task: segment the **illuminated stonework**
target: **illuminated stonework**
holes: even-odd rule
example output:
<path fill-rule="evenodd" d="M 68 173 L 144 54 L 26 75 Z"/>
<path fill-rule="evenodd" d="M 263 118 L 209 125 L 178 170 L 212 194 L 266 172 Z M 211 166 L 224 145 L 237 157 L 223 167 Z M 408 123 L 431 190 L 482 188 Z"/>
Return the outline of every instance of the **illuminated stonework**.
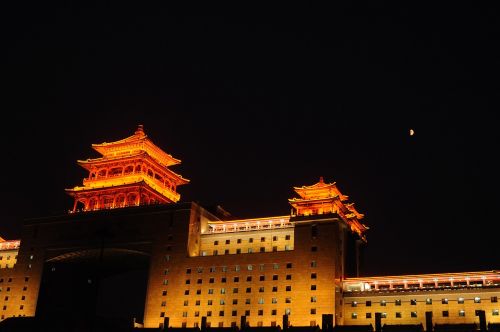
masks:
<path fill-rule="evenodd" d="M 331 213 L 339 215 L 350 227 L 352 231 L 356 233 L 366 242 L 365 233 L 368 228 L 359 221 L 365 216 L 359 213 L 355 208 L 353 203 L 345 203 L 349 197 L 342 194 L 337 187 L 335 183 L 325 183 L 321 176 L 318 183 L 309 186 L 293 187 L 300 198 L 296 198 L 288 199 L 293 208 L 292 215 L 301 216 L 307 216 L 319 214 L 329 214 Z"/>
<path fill-rule="evenodd" d="M 89 176 L 83 180 L 83 186 L 65 190 L 68 194 L 74 197 L 75 201 L 72 212 L 104 209 L 153 204 L 171 203 L 179 201 L 180 197 L 176 190 L 178 185 L 187 184 L 188 180 L 170 170 L 169 166 L 179 164 L 180 160 L 174 158 L 157 147 L 144 132 L 141 124 L 133 135 L 121 140 L 109 143 L 93 144 L 92 147 L 103 156 L 93 159 L 79 160 L 78 164 L 89 171 Z"/>

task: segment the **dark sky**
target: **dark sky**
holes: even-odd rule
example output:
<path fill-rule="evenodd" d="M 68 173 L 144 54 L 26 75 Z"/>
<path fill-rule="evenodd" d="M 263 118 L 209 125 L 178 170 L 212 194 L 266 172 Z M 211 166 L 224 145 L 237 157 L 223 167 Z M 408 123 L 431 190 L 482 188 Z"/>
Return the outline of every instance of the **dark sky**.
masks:
<path fill-rule="evenodd" d="M 403 7 L 377 1 L 368 6 L 294 7 L 174 7 L 156 8 L 122 2 L 83 7 L 78 5 L 20 4 L 3 9 L 2 77 L 4 82 L 1 138 L 3 143 L 0 234 L 10 239 L 18 236 L 23 218 L 64 212 L 73 205 L 63 190 L 80 184 L 85 173 L 75 160 L 97 156 L 90 144 L 120 139 L 132 134 L 139 123 L 156 144 L 183 162 L 172 169 L 192 181 L 179 189 L 183 200 L 194 200 L 206 204 L 220 204 L 236 216 L 244 218 L 289 214 L 287 199 L 294 196 L 292 187 L 316 183 L 320 176 L 337 185 L 365 215 L 364 221 L 369 227 L 365 275 L 486 270 L 500 268 L 498 169 L 498 122 L 493 112 L 498 110 L 498 9 L 482 7 Z"/>

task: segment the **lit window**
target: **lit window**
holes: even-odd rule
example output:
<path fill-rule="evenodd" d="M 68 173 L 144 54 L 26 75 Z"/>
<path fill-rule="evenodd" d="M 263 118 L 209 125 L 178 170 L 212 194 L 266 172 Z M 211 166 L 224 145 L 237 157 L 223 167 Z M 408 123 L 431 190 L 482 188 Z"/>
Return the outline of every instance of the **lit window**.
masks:
<path fill-rule="evenodd" d="M 480 303 L 481 301 L 480 297 L 475 297 L 474 299 L 474 303 Z"/>
<path fill-rule="evenodd" d="M 417 304 L 417 300 L 415 299 L 411 299 L 410 301 L 411 305 L 416 305 Z"/>
<path fill-rule="evenodd" d="M 464 304 L 464 298 L 463 297 L 459 297 L 457 301 L 458 301 L 459 304 Z"/>
<path fill-rule="evenodd" d="M 259 298 L 258 303 L 260 304 L 264 304 L 264 299 L 263 298 Z"/>
<path fill-rule="evenodd" d="M 208 300 L 207 303 L 207 305 L 211 305 L 210 306 L 213 304 L 213 300 Z"/>
<path fill-rule="evenodd" d="M 223 299 L 220 300 L 220 305 L 225 305 L 225 300 Z"/>
<path fill-rule="evenodd" d="M 417 312 L 413 311 L 411 313 L 411 317 L 414 318 L 418 317 L 417 316 Z"/>
<path fill-rule="evenodd" d="M 386 312 L 382 312 L 381 314 L 381 318 L 387 318 L 387 313 Z"/>
<path fill-rule="evenodd" d="M 311 262 L 310 266 L 314 268 L 317 267 L 317 262 L 315 261 L 311 261 Z"/>
<path fill-rule="evenodd" d="M 499 310 L 500 309 L 493 309 L 492 311 L 492 315 L 495 316 L 499 316 L 500 315 Z"/>
<path fill-rule="evenodd" d="M 272 298 L 272 302 L 273 304 L 277 303 L 277 298 Z"/>
<path fill-rule="evenodd" d="M 357 319 L 358 316 L 357 313 L 352 313 L 351 316 L 352 319 Z"/>
<path fill-rule="evenodd" d="M 236 272 L 240 271 L 240 266 L 238 265 L 235 266 L 235 270 Z"/>
<path fill-rule="evenodd" d="M 463 310 L 459 310 L 459 316 L 461 317 L 465 317 L 465 311 Z"/>
<path fill-rule="evenodd" d="M 251 264 L 247 265 L 247 270 L 249 270 L 249 271 L 253 270 L 253 266 L 254 265 Z"/>
<path fill-rule="evenodd" d="M 226 293 L 225 288 L 221 288 L 220 292 L 221 294 L 225 294 Z"/>
<path fill-rule="evenodd" d="M 443 298 L 442 300 L 442 304 L 448 304 L 448 299 L 447 298 Z"/>
<path fill-rule="evenodd" d="M 273 263 L 273 269 L 279 269 L 279 264 L 277 263 Z"/>
<path fill-rule="evenodd" d="M 395 304 L 396 306 L 400 306 L 401 305 L 401 301 L 402 300 L 399 299 L 395 300 Z"/>
<path fill-rule="evenodd" d="M 253 253 L 253 248 L 248 248 L 247 252 L 249 253 Z"/>
<path fill-rule="evenodd" d="M 386 306 L 386 301 L 385 300 L 381 300 L 380 302 L 380 306 Z"/>
<path fill-rule="evenodd" d="M 351 304 L 352 307 L 357 307 L 357 302 L 355 301 L 354 300 Z"/>
<path fill-rule="evenodd" d="M 427 305 L 431 305 L 432 303 L 432 299 L 430 298 L 426 298 L 426 303 Z"/>
<path fill-rule="evenodd" d="M 208 294 L 214 294 L 214 289 L 208 289 Z"/>
<path fill-rule="evenodd" d="M 183 312 L 182 316 L 185 317 L 189 316 L 188 315 L 188 313 L 187 312 Z"/>

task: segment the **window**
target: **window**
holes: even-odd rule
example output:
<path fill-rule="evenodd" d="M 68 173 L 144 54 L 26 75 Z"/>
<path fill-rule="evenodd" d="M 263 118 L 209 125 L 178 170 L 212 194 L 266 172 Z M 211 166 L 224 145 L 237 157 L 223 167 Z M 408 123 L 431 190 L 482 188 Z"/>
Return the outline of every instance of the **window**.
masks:
<path fill-rule="evenodd" d="M 312 290 L 316 290 L 316 285 L 311 285 L 310 289 Z"/>
<path fill-rule="evenodd" d="M 246 280 L 247 282 L 251 282 L 252 280 L 252 276 L 247 276 Z"/>
<path fill-rule="evenodd" d="M 273 286 L 272 288 L 272 292 L 277 292 L 278 291 L 278 287 L 277 286 Z"/>
<path fill-rule="evenodd" d="M 386 301 L 385 300 L 381 300 L 380 302 L 380 306 L 386 306 Z"/>
<path fill-rule="evenodd" d="M 169 269 L 165 269 L 164 271 L 164 275 L 168 275 L 169 273 Z M 26 279 L 25 281 L 27 281 Z"/>
<path fill-rule="evenodd" d="M 265 237 L 261 237 L 261 242 L 265 242 Z"/>
<path fill-rule="evenodd" d="M 229 254 L 229 249 L 225 249 L 224 252 L 224 254 Z"/>
<path fill-rule="evenodd" d="M 230 244 L 230 240 L 226 240 L 225 243 L 226 244 Z"/>
<path fill-rule="evenodd" d="M 235 310 L 232 311 L 232 316 L 237 316 L 237 311 Z"/>
<path fill-rule="evenodd" d="M 245 316 L 250 316 L 250 310 L 245 310 Z"/>
<path fill-rule="evenodd" d="M 160 317 L 165 317 L 165 312 L 160 312 Z"/>
<path fill-rule="evenodd" d="M 221 288 L 220 292 L 221 294 L 225 294 L 226 293 L 225 288 Z"/>
<path fill-rule="evenodd" d="M 222 266 L 222 272 L 227 272 L 227 266 Z"/>
<path fill-rule="evenodd" d="M 492 315 L 495 316 L 499 316 L 500 315 L 499 310 L 500 309 L 493 309 L 492 311 Z"/>
<path fill-rule="evenodd" d="M 311 279 L 317 279 L 317 273 L 311 273 Z"/>
<path fill-rule="evenodd" d="M 196 292 L 197 295 L 201 295 L 201 289 L 198 289 Z"/>
<path fill-rule="evenodd" d="M 241 239 L 237 239 L 237 243 L 240 244 L 242 243 L 242 240 Z"/>
<path fill-rule="evenodd" d="M 316 296 L 312 296 L 310 299 L 310 302 L 313 303 L 317 302 L 317 297 Z"/>
<path fill-rule="evenodd" d="M 225 305 L 225 300 L 223 299 L 220 300 L 220 305 Z"/>
<path fill-rule="evenodd" d="M 236 254 L 241 254 L 241 249 L 239 248 L 237 249 L 236 250 Z"/>
<path fill-rule="evenodd" d="M 272 298 L 272 303 L 275 304 L 277 303 L 277 298 Z"/>
<path fill-rule="evenodd" d="M 263 315 L 263 310 L 261 309 L 258 310 L 258 315 L 261 316 Z"/>
<path fill-rule="evenodd" d="M 245 304 L 251 304 L 251 299 L 246 299 L 245 302 Z"/>
<path fill-rule="evenodd" d="M 291 303 L 291 298 L 290 297 L 286 297 L 285 299 L 285 303 Z"/>
<path fill-rule="evenodd" d="M 292 279 L 292 275 L 288 274 L 286 276 L 286 280 L 291 280 Z"/>
<path fill-rule="evenodd" d="M 480 297 L 475 297 L 474 299 L 474 303 L 480 303 L 481 301 Z"/>
<path fill-rule="evenodd" d="M 277 252 L 278 250 L 277 246 L 273 246 L 272 249 L 273 252 Z"/>
<path fill-rule="evenodd" d="M 210 272 L 216 272 L 216 268 L 217 267 L 214 266 L 210 267 Z"/>
<path fill-rule="evenodd" d="M 212 315 L 212 311 L 207 311 L 207 317 L 211 317 Z"/>
<path fill-rule="evenodd" d="M 258 303 L 260 304 L 264 304 L 264 299 L 263 298 L 259 298 Z"/>
<path fill-rule="evenodd" d="M 234 277 L 233 281 L 235 282 L 239 282 L 239 277 L 235 276 L 237 277 Z"/>
<path fill-rule="evenodd" d="M 386 312 L 382 312 L 381 314 L 381 318 L 387 318 L 387 313 Z"/>
<path fill-rule="evenodd" d="M 291 250 L 291 246 L 289 245 L 285 245 L 285 251 L 290 251 Z"/>
<path fill-rule="evenodd" d="M 210 278 L 209 281 L 209 283 L 214 283 L 215 279 L 214 278 Z"/>
<path fill-rule="evenodd" d="M 274 274 L 276 275 L 273 275 L 272 280 L 278 280 L 278 275 Z"/>
<path fill-rule="evenodd" d="M 465 317 L 465 311 L 463 310 L 459 310 L 459 316 L 461 317 Z"/>
<path fill-rule="evenodd" d="M 184 295 L 189 295 L 189 290 L 185 290 Z"/>
<path fill-rule="evenodd" d="M 253 253 L 253 248 L 248 248 L 247 252 L 249 253 Z"/>
<path fill-rule="evenodd" d="M 402 318 L 401 312 L 396 312 L 395 315 L 396 318 Z"/>
<path fill-rule="evenodd" d="M 247 270 L 250 271 L 254 270 L 253 269 L 253 265 L 252 264 L 248 264 L 247 266 Z"/>
<path fill-rule="evenodd" d="M 218 250 L 213 250 L 213 255 L 216 256 L 218 255 Z"/>
<path fill-rule="evenodd" d="M 224 316 L 224 311 L 219 311 L 219 316 L 222 316 L 220 317 Z"/>
<path fill-rule="evenodd" d="M 318 232 L 317 225 L 312 225 L 311 228 L 311 236 L 313 239 L 317 237 L 318 236 Z"/>
<path fill-rule="evenodd" d="M 213 305 L 213 300 L 208 300 L 207 303 L 207 305 L 211 305 L 209 306 Z"/>
<path fill-rule="evenodd" d="M 233 293 L 238 293 L 238 288 L 233 288 Z"/>
<path fill-rule="evenodd" d="M 417 300 L 415 299 L 411 299 L 410 302 L 411 305 L 416 305 L 417 304 Z"/>
<path fill-rule="evenodd" d="M 26 298 L 27 297 L 23 296 L 22 295 L 21 300 L 25 300 Z"/>
<path fill-rule="evenodd" d="M 232 304 L 234 305 L 238 304 L 238 300 L 237 299 L 233 299 Z"/>
<path fill-rule="evenodd" d="M 398 299 L 396 300 L 395 301 L 395 305 L 397 306 L 401 306 L 401 301 L 402 300 Z"/>
<path fill-rule="evenodd" d="M 288 269 L 292 268 L 292 263 L 287 263 L 286 266 L 287 270 Z"/>
<path fill-rule="evenodd" d="M 315 261 L 311 261 L 310 267 L 311 266 L 313 268 L 317 267 L 317 262 Z"/>
<path fill-rule="evenodd" d="M 226 277 L 222 277 L 221 279 L 221 283 L 226 283 L 227 280 Z"/>
<path fill-rule="evenodd" d="M 277 263 L 273 263 L 273 269 L 279 269 L 279 264 Z"/>
<path fill-rule="evenodd" d="M 432 303 L 432 299 L 430 298 L 426 298 L 426 303 L 427 305 L 431 305 Z"/>
<path fill-rule="evenodd" d="M 195 305 L 198 306 L 200 305 L 200 300 L 196 300 Z"/>
<path fill-rule="evenodd" d="M 371 313 L 366 313 L 366 318 L 371 318 L 371 316 L 372 318 Z"/>
<path fill-rule="evenodd" d="M 235 271 L 238 272 L 240 271 L 240 266 L 239 265 L 235 265 Z"/>
<path fill-rule="evenodd" d="M 214 245 L 218 245 L 219 243 L 219 242 L 217 239 L 215 242 L 214 240 Z"/>
<path fill-rule="evenodd" d="M 410 316 L 413 318 L 416 318 L 417 316 L 417 312 L 416 311 L 412 311 Z"/>
<path fill-rule="evenodd" d="M 202 279 L 197 279 L 197 284 L 202 284 Z"/>
<path fill-rule="evenodd" d="M 273 236 L 273 241 L 277 241 L 278 240 L 277 236 Z"/>
<path fill-rule="evenodd" d="M 463 297 L 459 297 L 457 301 L 458 301 L 458 304 L 464 304 L 464 298 Z"/>
<path fill-rule="evenodd" d="M 449 311 L 442 311 L 442 316 L 445 317 L 449 317 Z"/>
<path fill-rule="evenodd" d="M 185 300 L 183 304 L 184 306 L 188 306 L 189 302 L 188 300 Z"/>
<path fill-rule="evenodd" d="M 208 294 L 214 294 L 214 289 L 208 289 Z"/>
<path fill-rule="evenodd" d="M 265 252 L 265 247 L 260 247 L 260 252 Z"/>
<path fill-rule="evenodd" d="M 286 286 L 286 291 L 291 291 L 291 286 Z"/>
<path fill-rule="evenodd" d="M 186 279 L 185 284 L 190 284 L 190 279 Z"/>
<path fill-rule="evenodd" d="M 195 311 L 194 315 L 195 317 L 199 317 L 199 311 Z"/>
<path fill-rule="evenodd" d="M 253 238 L 249 238 L 249 243 L 253 243 Z"/>
<path fill-rule="evenodd" d="M 493 303 L 497 303 L 498 301 L 498 297 L 497 296 L 493 296 L 492 298 L 491 296 L 491 302 Z"/>
<path fill-rule="evenodd" d="M 448 299 L 447 298 L 443 298 L 442 300 L 442 304 L 448 304 Z"/>
<path fill-rule="evenodd" d="M 285 238 L 285 240 L 290 240 L 290 235 L 286 235 Z"/>
<path fill-rule="evenodd" d="M 168 279 L 164 279 L 163 281 L 163 285 L 168 285 Z"/>
<path fill-rule="evenodd" d="M 186 270 L 186 274 L 191 274 L 191 268 L 187 268 Z"/>
<path fill-rule="evenodd" d="M 259 287 L 259 292 L 264 292 L 264 287 Z"/>
<path fill-rule="evenodd" d="M 187 317 L 188 315 L 188 313 L 187 312 L 183 312 L 182 317 Z"/>
<path fill-rule="evenodd" d="M 311 249 L 312 252 L 317 252 L 317 246 L 312 246 Z"/>
<path fill-rule="evenodd" d="M 372 305 L 371 301 L 366 301 L 366 305 L 367 307 Z"/>
<path fill-rule="evenodd" d="M 265 276 L 264 275 L 260 275 L 259 280 L 261 281 L 265 281 Z"/>
<path fill-rule="evenodd" d="M 352 313 L 351 316 L 352 319 L 357 319 L 357 315 L 358 317 L 357 313 Z"/>
<path fill-rule="evenodd" d="M 276 315 L 277 314 L 277 310 L 276 309 L 272 309 L 271 313 L 272 315 Z"/>

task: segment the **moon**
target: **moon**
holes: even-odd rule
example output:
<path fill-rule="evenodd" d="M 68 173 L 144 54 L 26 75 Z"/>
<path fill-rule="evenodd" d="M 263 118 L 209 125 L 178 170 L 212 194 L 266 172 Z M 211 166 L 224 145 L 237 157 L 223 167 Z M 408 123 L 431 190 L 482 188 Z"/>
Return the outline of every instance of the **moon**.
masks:
<path fill-rule="evenodd" d="M 412 129 L 411 128 L 409 132 L 411 137 L 412 136 L 415 134 L 415 131 Z"/>

